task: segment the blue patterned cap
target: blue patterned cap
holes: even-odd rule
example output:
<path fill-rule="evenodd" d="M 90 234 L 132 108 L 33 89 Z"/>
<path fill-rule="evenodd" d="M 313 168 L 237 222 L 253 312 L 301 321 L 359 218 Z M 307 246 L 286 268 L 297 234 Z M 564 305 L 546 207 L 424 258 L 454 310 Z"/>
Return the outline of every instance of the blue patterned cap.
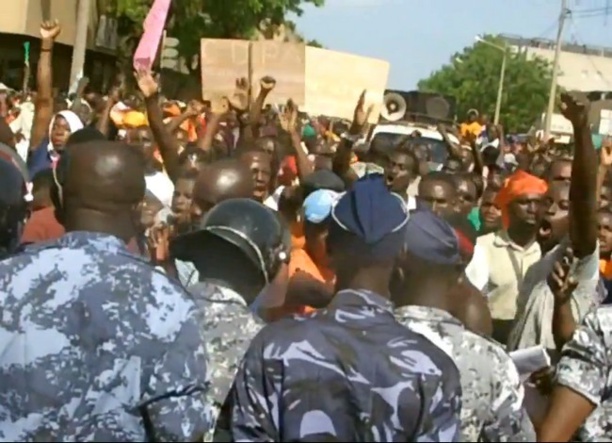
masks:
<path fill-rule="evenodd" d="M 332 224 L 327 242 L 338 247 L 351 249 L 354 254 L 366 254 L 376 259 L 386 260 L 395 256 L 401 251 L 404 230 L 409 218 L 405 203 L 400 196 L 389 191 L 381 174 L 368 174 L 354 183 L 353 187 L 345 193 L 332 210 Z"/>
<path fill-rule="evenodd" d="M 452 226 L 447 222 L 437 216 L 427 208 L 421 208 L 411 213 L 409 222 L 407 224 L 405 234 L 405 246 L 407 251 L 413 255 L 428 262 L 443 265 L 455 265 L 461 263 L 461 258 L 458 238 Z"/>

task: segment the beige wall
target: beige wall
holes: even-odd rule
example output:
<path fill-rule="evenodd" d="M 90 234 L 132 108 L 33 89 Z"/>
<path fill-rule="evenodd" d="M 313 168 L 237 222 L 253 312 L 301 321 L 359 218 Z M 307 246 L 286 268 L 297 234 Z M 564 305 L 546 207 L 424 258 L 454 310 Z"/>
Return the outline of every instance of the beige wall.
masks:
<path fill-rule="evenodd" d="M 559 71 L 558 84 L 565 89 L 589 92 L 590 91 L 612 91 L 612 58 L 593 55 L 581 54 L 561 51 L 559 61 Z M 552 62 L 554 58 L 554 49 L 532 48 L 527 49 L 528 57 L 539 57 Z"/>
<path fill-rule="evenodd" d="M 28 35 L 34 37 L 39 37 L 40 22 L 44 19 L 58 19 L 63 27 L 57 42 L 72 46 L 74 44 L 76 25 L 76 15 L 78 0 L 11 0 L 3 2 L 2 11 L 0 15 L 0 32 L 11 34 Z M 93 49 L 93 40 L 97 23 L 98 14 L 95 0 L 88 0 L 92 2 L 91 11 L 90 27 L 88 39 L 88 48 Z"/>

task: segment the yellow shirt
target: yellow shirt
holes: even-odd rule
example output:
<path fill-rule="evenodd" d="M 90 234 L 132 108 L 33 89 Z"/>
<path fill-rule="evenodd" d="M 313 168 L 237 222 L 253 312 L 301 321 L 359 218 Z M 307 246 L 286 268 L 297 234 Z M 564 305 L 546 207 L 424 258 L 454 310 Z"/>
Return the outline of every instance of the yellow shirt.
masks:
<path fill-rule="evenodd" d="M 482 130 L 482 125 L 476 121 L 475 121 L 471 123 L 466 122 L 461 124 L 460 131 L 462 136 L 465 137 L 469 135 L 470 133 L 477 137 L 481 134 Z"/>

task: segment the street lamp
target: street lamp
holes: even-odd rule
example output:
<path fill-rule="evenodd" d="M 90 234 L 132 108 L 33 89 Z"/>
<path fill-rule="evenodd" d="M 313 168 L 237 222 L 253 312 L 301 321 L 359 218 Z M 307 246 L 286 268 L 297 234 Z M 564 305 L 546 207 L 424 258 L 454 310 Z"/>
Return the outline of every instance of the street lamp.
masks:
<path fill-rule="evenodd" d="M 485 44 L 498 50 L 502 51 L 503 57 L 500 74 L 499 80 L 498 89 L 495 112 L 494 117 L 494 124 L 497 125 L 499 124 L 499 119 L 501 108 L 501 104 L 503 92 L 505 74 L 508 49 L 506 45 L 502 46 L 496 44 L 485 39 L 479 35 L 475 36 L 475 41 L 481 43 Z"/>

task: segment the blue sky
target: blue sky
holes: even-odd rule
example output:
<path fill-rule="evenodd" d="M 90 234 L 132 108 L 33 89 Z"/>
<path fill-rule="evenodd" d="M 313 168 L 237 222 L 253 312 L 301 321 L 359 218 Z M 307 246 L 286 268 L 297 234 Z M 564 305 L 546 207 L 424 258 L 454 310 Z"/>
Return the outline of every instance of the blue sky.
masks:
<path fill-rule="evenodd" d="M 307 39 L 316 39 L 330 49 L 384 59 L 392 63 L 388 87 L 407 90 L 415 89 L 418 81 L 449 61 L 452 54 L 473 43 L 476 35 L 483 33 L 504 33 L 530 37 L 555 38 L 557 20 L 561 6 L 561 0 L 327 0 L 323 8 L 306 8 L 303 16 L 296 19 L 298 29 Z M 563 39 L 580 43 L 612 47 L 612 0 L 607 16 L 598 10 L 606 6 L 606 0 L 569 0 L 569 7 L 574 11 L 594 11 L 589 13 L 577 12 L 566 28 Z"/>

